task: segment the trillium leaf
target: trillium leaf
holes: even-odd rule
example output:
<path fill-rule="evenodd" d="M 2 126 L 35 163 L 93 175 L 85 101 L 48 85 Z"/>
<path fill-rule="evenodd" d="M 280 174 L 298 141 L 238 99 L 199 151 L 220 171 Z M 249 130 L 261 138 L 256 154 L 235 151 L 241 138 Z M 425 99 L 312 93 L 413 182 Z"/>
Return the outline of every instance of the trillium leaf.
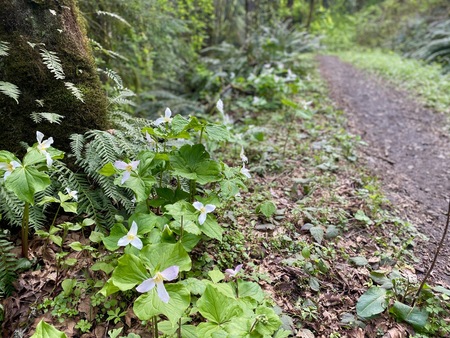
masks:
<path fill-rule="evenodd" d="M 33 338 L 67 338 L 66 334 L 58 330 L 53 326 L 49 324 L 42 320 L 41 320 L 37 326 L 36 329 L 35 333 L 30 337 Z"/>
<path fill-rule="evenodd" d="M 137 317 L 141 320 L 148 320 L 155 316 L 164 315 L 173 323 L 183 316 L 185 311 L 190 304 L 190 294 L 186 287 L 180 284 L 171 284 L 169 283 L 164 285 L 170 297 L 168 303 L 162 302 L 157 293 L 156 287 L 138 297 L 134 303 L 133 310 Z"/>
<path fill-rule="evenodd" d="M 357 314 L 364 318 L 369 318 L 381 313 L 385 310 L 387 305 L 386 302 L 386 291 L 384 288 L 376 287 L 371 287 L 359 298 L 356 306 Z"/>
<path fill-rule="evenodd" d="M 119 239 L 126 235 L 128 231 L 123 224 L 119 223 L 116 223 L 112 228 L 109 236 L 105 237 L 102 239 L 105 246 L 109 251 L 114 251 L 118 249 L 119 247 L 118 243 Z"/>
<path fill-rule="evenodd" d="M 311 234 L 317 243 L 320 244 L 323 239 L 324 235 L 324 231 L 322 227 L 318 226 L 313 226 L 315 227 L 311 227 L 309 230 Z"/>
<path fill-rule="evenodd" d="M 239 292 L 239 297 L 241 298 L 245 298 L 247 297 L 255 300 L 259 303 L 261 303 L 264 299 L 264 293 L 258 283 L 239 280 L 238 282 Z"/>
<path fill-rule="evenodd" d="M 217 338 L 225 338 L 229 337 L 229 335 L 221 326 L 216 323 L 210 322 L 203 322 L 198 325 L 197 329 L 197 333 L 199 337 L 212 338 L 212 337 Z"/>
<path fill-rule="evenodd" d="M 117 171 L 113 164 L 109 162 L 110 163 L 105 164 L 98 172 L 100 174 L 104 176 L 111 176 L 117 173 Z"/>
<path fill-rule="evenodd" d="M 280 319 L 279 318 L 271 308 L 261 306 L 256 309 L 256 314 L 262 316 L 266 317 L 266 321 L 259 321 L 256 326 L 256 331 L 257 331 L 264 336 L 269 335 L 267 336 L 272 336 L 272 335 L 276 330 L 280 328 L 281 324 L 282 324 Z"/>
<path fill-rule="evenodd" d="M 137 202 L 146 201 L 150 195 L 152 187 L 156 183 L 156 179 L 152 176 L 141 177 L 136 175 L 135 173 L 131 173 L 131 175 L 122 185 L 130 189 L 135 193 Z M 121 176 L 115 179 L 114 183 L 121 186 Z"/>
<path fill-rule="evenodd" d="M 226 127 L 227 126 L 216 124 L 208 124 L 205 129 L 205 133 L 207 134 L 208 138 L 210 141 L 221 142 L 230 140 L 230 134 Z"/>
<path fill-rule="evenodd" d="M 170 243 L 159 243 L 151 245 L 145 246 L 141 251 L 140 257 L 145 260 L 148 265 L 152 271 L 153 274 L 156 270 L 161 271 L 171 266 L 178 266 L 180 271 L 189 271 L 191 268 L 191 260 L 189 256 L 181 243 L 172 244 Z"/>
<path fill-rule="evenodd" d="M 221 324 L 225 323 L 233 318 L 242 314 L 242 310 L 239 305 L 239 304 L 234 298 L 228 297 L 211 285 L 208 285 L 205 290 L 202 296 L 198 299 L 197 304 L 198 309 L 202 316 L 209 321 L 217 324 Z"/>
<path fill-rule="evenodd" d="M 34 203 L 34 196 L 36 192 L 42 191 L 51 184 L 49 176 L 33 167 L 18 167 L 10 174 L 8 178 L 5 182 L 5 187 L 9 190 L 13 191 L 20 200 L 30 203 L 32 206 Z"/>
<path fill-rule="evenodd" d="M 119 258 L 117 266 L 112 275 L 111 279 L 115 286 L 116 286 L 123 291 L 131 289 L 145 280 L 149 278 L 149 274 L 143 264 L 140 258 L 130 254 L 125 254 Z"/>
<path fill-rule="evenodd" d="M 208 214 L 205 223 L 200 226 L 199 226 L 201 231 L 207 236 L 210 238 L 216 239 L 220 241 L 222 241 L 222 236 L 223 230 L 222 228 L 214 218 L 213 220 L 213 216 L 209 215 Z"/>
<path fill-rule="evenodd" d="M 202 144 L 198 144 L 194 145 L 185 145 L 178 150 L 175 154 L 170 155 L 170 162 L 173 169 L 173 175 L 177 175 L 188 179 L 195 180 L 201 184 L 205 184 L 217 181 L 221 179 L 220 174 L 220 165 L 216 162 L 212 160 Z"/>

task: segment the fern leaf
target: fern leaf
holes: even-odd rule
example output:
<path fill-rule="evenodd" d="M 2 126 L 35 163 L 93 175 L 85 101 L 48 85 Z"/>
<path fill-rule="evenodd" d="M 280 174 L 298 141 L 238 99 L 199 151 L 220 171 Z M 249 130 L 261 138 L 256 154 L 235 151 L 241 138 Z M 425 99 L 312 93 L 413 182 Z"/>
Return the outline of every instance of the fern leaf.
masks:
<path fill-rule="evenodd" d="M 65 85 L 74 96 L 79 100 L 84 103 L 84 100 L 82 92 L 72 83 L 70 82 L 64 82 Z"/>
<path fill-rule="evenodd" d="M 39 123 L 44 119 L 51 123 L 55 123 L 60 124 L 62 119 L 64 118 L 64 116 L 54 113 L 43 112 L 37 113 L 38 112 L 34 112 L 30 114 L 32 119 L 35 123 Z"/>
<path fill-rule="evenodd" d="M 112 18 L 116 19 L 130 27 L 132 26 L 124 19 L 124 18 L 119 15 L 115 13 L 103 11 L 98 10 L 100 11 L 95 12 L 98 14 L 96 15 L 101 15 L 108 16 Z"/>
<path fill-rule="evenodd" d="M 9 43 L 8 42 L 0 41 L 0 56 L 7 56 L 8 54 L 9 47 Z"/>
<path fill-rule="evenodd" d="M 20 94 L 20 91 L 17 86 L 9 82 L 6 82 L 0 81 L 0 92 L 7 96 L 8 96 L 13 99 L 18 103 L 18 98 Z"/>
<path fill-rule="evenodd" d="M 121 77 L 114 71 L 108 68 L 104 70 L 100 68 L 98 68 L 98 71 L 105 74 L 108 78 L 114 81 L 118 89 L 123 89 L 123 83 Z"/>
<path fill-rule="evenodd" d="M 62 66 L 61 61 L 55 52 L 49 51 L 45 49 L 41 49 L 40 52 L 42 59 L 43 57 L 43 62 L 47 67 L 50 71 L 52 73 L 53 73 L 56 79 L 61 79 L 61 80 L 65 79 L 65 75 Z"/>
<path fill-rule="evenodd" d="M 113 98 L 109 98 L 110 103 L 113 104 L 126 104 L 130 105 L 135 106 L 135 103 L 127 99 L 127 97 L 132 97 L 137 95 L 132 91 L 128 89 L 124 88 L 126 89 L 121 90 L 117 96 Z"/>

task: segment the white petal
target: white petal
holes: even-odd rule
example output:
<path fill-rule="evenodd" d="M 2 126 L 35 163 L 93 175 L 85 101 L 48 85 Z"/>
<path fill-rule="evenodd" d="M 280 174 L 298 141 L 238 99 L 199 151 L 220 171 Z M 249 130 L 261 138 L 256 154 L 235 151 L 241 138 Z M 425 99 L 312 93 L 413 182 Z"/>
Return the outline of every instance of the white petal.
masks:
<path fill-rule="evenodd" d="M 135 160 L 137 161 L 131 161 L 130 164 L 133 170 L 135 170 L 138 166 L 140 162 L 140 160 Z"/>
<path fill-rule="evenodd" d="M 48 152 L 45 151 L 46 162 L 48 167 L 51 167 L 52 166 L 53 160 Z"/>
<path fill-rule="evenodd" d="M 158 126 L 166 121 L 165 120 L 163 117 L 161 117 L 159 118 L 152 123 L 156 126 Z"/>
<path fill-rule="evenodd" d="M 225 273 L 230 276 L 234 276 L 236 274 L 235 270 L 231 269 L 227 269 L 226 268 Z"/>
<path fill-rule="evenodd" d="M 128 166 L 128 164 L 126 162 L 122 161 L 115 161 L 114 163 L 114 167 L 121 170 L 125 170 Z"/>
<path fill-rule="evenodd" d="M 129 171 L 125 171 L 122 177 L 121 184 L 124 184 L 126 180 L 127 181 L 130 177 L 131 173 Z"/>
<path fill-rule="evenodd" d="M 122 236 L 124 237 L 120 238 L 117 244 L 119 246 L 126 246 L 130 243 L 130 239 L 129 241 L 128 236 Z"/>
<path fill-rule="evenodd" d="M 217 108 L 222 115 L 224 114 L 224 108 L 223 101 L 220 99 L 219 99 L 216 105 Z"/>
<path fill-rule="evenodd" d="M 44 136 L 44 134 L 39 131 L 36 132 L 36 137 L 39 144 L 41 144 Z"/>
<path fill-rule="evenodd" d="M 16 161 L 11 161 L 10 163 L 13 167 L 13 169 L 15 169 L 22 166 L 21 165 L 21 164 Z"/>
<path fill-rule="evenodd" d="M 8 163 L 2 162 L 0 162 L 0 169 L 3 170 L 8 170 L 9 166 Z"/>
<path fill-rule="evenodd" d="M 195 201 L 193 204 L 193 205 L 195 209 L 200 211 L 201 209 L 202 207 L 203 209 L 203 204 L 201 202 Z"/>
<path fill-rule="evenodd" d="M 201 213 L 198 219 L 200 225 L 202 225 L 206 220 L 207 214 L 205 213 Z"/>
<path fill-rule="evenodd" d="M 53 141 L 54 142 L 52 137 L 48 138 L 50 139 L 45 140 L 42 144 L 45 148 L 47 148 L 51 146 L 52 143 L 53 145 Z"/>
<path fill-rule="evenodd" d="M 143 244 L 140 238 L 136 237 L 130 242 L 131 245 L 139 250 L 141 250 L 143 246 Z"/>
<path fill-rule="evenodd" d="M 164 286 L 163 282 L 161 282 L 156 284 L 157 290 L 158 295 L 162 302 L 163 301 L 164 303 L 168 303 L 170 298 L 170 297 L 167 291 Z"/>
<path fill-rule="evenodd" d="M 168 268 L 161 272 L 162 277 L 163 275 L 164 280 L 171 281 L 177 278 L 179 271 L 179 267 L 177 266 L 172 266 Z"/>
<path fill-rule="evenodd" d="M 165 113 L 165 118 L 170 118 L 172 115 L 172 113 L 170 109 L 168 108 L 166 108 Z"/>
<path fill-rule="evenodd" d="M 11 173 L 10 171 L 6 171 L 4 174 L 4 175 L 3 179 L 6 180 L 7 178 Z"/>
<path fill-rule="evenodd" d="M 210 213 L 214 211 L 216 208 L 216 206 L 211 204 L 207 204 L 205 207 L 206 213 Z"/>
<path fill-rule="evenodd" d="M 153 289 L 155 285 L 154 279 L 152 278 L 151 278 L 144 281 L 138 286 L 137 286 L 136 290 L 141 293 L 147 292 Z"/>
<path fill-rule="evenodd" d="M 235 271 L 237 273 L 242 269 L 243 265 L 244 264 L 238 264 L 240 265 L 236 266 Z"/>
<path fill-rule="evenodd" d="M 136 236 L 138 231 L 138 227 L 136 222 L 134 221 L 133 221 L 130 229 L 128 233 L 129 234 L 134 235 L 132 236 Z"/>

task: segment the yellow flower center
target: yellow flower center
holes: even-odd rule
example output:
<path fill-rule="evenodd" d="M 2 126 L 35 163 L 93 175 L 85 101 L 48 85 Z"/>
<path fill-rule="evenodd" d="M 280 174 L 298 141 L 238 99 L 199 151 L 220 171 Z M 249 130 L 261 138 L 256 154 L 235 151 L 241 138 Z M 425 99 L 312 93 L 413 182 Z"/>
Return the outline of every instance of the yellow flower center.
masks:
<path fill-rule="evenodd" d="M 156 272 L 156 273 L 153 279 L 155 283 L 159 283 L 163 282 L 164 278 L 160 272 Z"/>
<path fill-rule="evenodd" d="M 133 169 L 131 164 L 127 164 L 126 168 L 125 169 L 126 171 L 131 172 Z"/>
<path fill-rule="evenodd" d="M 206 213 L 206 209 L 204 206 L 200 208 L 200 212 L 202 213 Z"/>
<path fill-rule="evenodd" d="M 134 240 L 136 236 L 132 234 L 127 234 L 127 239 L 130 241 Z"/>

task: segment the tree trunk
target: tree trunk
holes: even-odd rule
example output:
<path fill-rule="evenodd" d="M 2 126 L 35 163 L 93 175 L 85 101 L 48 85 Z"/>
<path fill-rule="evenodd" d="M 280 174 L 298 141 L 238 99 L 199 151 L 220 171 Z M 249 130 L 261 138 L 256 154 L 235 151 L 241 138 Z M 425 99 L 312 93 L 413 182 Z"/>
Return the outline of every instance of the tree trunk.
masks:
<path fill-rule="evenodd" d="M 309 31 L 313 16 L 314 8 L 314 0 L 309 0 L 309 11 L 307 20 L 306 25 L 306 29 Z"/>
<path fill-rule="evenodd" d="M 36 130 L 43 132 L 46 138 L 52 136 L 55 141 L 53 146 L 65 151 L 69 151 L 69 138 L 72 133 L 82 133 L 89 129 L 107 129 L 107 99 L 101 85 L 84 27 L 75 0 L 0 0 L 0 41 L 9 43 L 8 55 L 0 57 L 0 81 L 13 83 L 21 92 L 17 102 L 0 92 L 0 123 L 2 130 L 0 141 L 0 150 L 5 149 L 15 152 L 24 152 L 19 142 L 24 141 L 31 145 L 36 142 Z M 63 72 L 63 79 L 57 79 L 44 63 L 42 53 L 43 49 L 54 53 L 60 59 Z M 34 112 L 46 112 L 64 115 L 60 125 L 52 124 L 45 120 L 37 124 L 29 116 Z M 67 87 L 67 83 L 71 83 L 81 92 L 84 103 Z"/>

